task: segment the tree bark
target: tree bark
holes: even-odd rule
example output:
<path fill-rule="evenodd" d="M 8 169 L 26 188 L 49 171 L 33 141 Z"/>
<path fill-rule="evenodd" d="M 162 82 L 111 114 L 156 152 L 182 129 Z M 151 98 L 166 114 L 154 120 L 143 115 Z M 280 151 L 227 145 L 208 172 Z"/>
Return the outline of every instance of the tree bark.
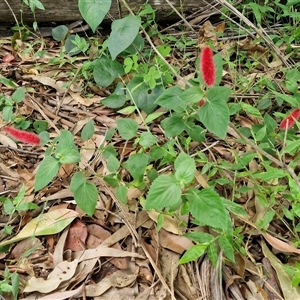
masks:
<path fill-rule="evenodd" d="M 14 13 L 18 20 L 27 23 L 35 21 L 40 22 L 65 22 L 82 20 L 78 7 L 78 0 L 39 0 L 44 6 L 46 10 L 35 9 L 35 17 L 32 12 L 23 2 L 23 0 L 7 0 L 11 8 L 10 10 L 6 2 L 2 0 L 0 2 L 0 23 L 4 23 L 15 22 L 12 12 Z M 183 14 L 187 12 L 190 14 L 206 6 L 209 11 L 210 7 L 207 3 L 211 3 L 215 0 L 169 0 L 179 12 Z M 165 0 L 149 0 L 148 2 L 157 12 L 156 17 L 161 20 L 166 19 L 170 20 L 174 19 L 178 19 L 178 16 L 172 9 Z M 118 6 L 118 0 L 112 0 L 112 4 L 109 13 L 116 20 L 129 12 L 122 6 L 122 0 Z M 132 8 L 133 11 L 137 12 L 142 5 L 147 1 L 145 0 L 127 0 L 128 5 Z M 119 8 L 119 7 L 121 7 L 121 12 Z"/>

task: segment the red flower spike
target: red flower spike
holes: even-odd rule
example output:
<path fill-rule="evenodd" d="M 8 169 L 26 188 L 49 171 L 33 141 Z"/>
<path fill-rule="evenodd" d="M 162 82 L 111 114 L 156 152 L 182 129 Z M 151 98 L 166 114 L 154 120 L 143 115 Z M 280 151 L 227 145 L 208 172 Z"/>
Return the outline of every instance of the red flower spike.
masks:
<path fill-rule="evenodd" d="M 297 119 L 298 120 L 300 117 L 300 109 L 297 108 L 291 112 L 289 116 L 288 116 L 280 123 L 279 128 L 284 130 L 293 127 Z"/>
<path fill-rule="evenodd" d="M 201 99 L 198 104 L 199 107 L 201 107 L 206 103 L 205 99 Z"/>
<path fill-rule="evenodd" d="M 15 139 L 22 142 L 34 145 L 39 145 L 41 140 L 39 136 L 33 133 L 27 132 L 22 130 L 16 129 L 12 127 L 8 126 L 6 126 L 5 128 L 4 126 L 4 131 L 10 135 Z"/>
<path fill-rule="evenodd" d="M 216 73 L 215 66 L 213 58 L 213 52 L 209 47 L 205 47 L 202 51 L 200 62 L 200 66 L 202 74 L 203 79 L 206 85 L 211 86 L 212 86 L 215 84 L 216 78 Z"/>

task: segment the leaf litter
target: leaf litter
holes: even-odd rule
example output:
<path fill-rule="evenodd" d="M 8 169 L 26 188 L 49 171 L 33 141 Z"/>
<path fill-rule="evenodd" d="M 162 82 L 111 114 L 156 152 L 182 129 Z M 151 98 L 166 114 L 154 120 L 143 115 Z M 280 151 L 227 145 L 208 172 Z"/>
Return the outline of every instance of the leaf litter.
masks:
<path fill-rule="evenodd" d="M 178 266 L 179 257 L 194 244 L 181 234 L 187 230 L 181 225 L 189 221 L 166 216 L 161 230 L 157 230 L 159 215 L 154 211 L 145 212 L 138 209 L 138 198 L 143 196 L 143 191 L 132 188 L 128 196 L 128 206 L 118 202 L 113 189 L 102 180 L 96 183 L 100 196 L 94 217 L 88 217 L 76 206 L 69 189 L 68 179 L 74 170 L 69 164 L 62 165 L 58 175 L 48 188 L 34 196 L 33 179 L 44 150 L 42 146 L 38 148 L 20 144 L 0 132 L 0 195 L 15 196 L 23 183 L 27 184 L 24 202 L 36 202 L 44 211 L 40 215 L 41 209 L 14 215 L 10 220 L 2 209 L 0 215 L 0 226 L 10 225 L 15 235 L 11 238 L 1 230 L 0 246 L 9 246 L 11 251 L 1 255 L 1 262 L 5 263 L 12 272 L 16 270 L 21 277 L 20 290 L 23 299 L 60 299 L 90 297 L 94 299 L 220 299 L 228 298 L 237 299 L 296 299 L 300 297 L 300 290 L 291 288 L 291 279 L 274 253 L 293 253 L 299 256 L 299 249 L 275 237 L 276 229 L 271 227 L 271 234 L 257 230 L 256 221 L 263 219 L 268 209 L 258 201 L 259 194 L 253 189 L 253 182 L 240 178 L 237 187 L 247 189 L 247 197 L 238 199 L 250 216 L 247 220 L 235 215 L 231 219 L 238 224 L 243 224 L 244 235 L 248 235 L 244 256 L 236 254 L 236 266 L 230 263 L 222 264 L 222 251 L 219 255 L 216 270 L 206 256 L 194 262 Z M 91 87 L 96 95 L 92 97 L 85 97 L 80 89 L 81 83 L 75 79 L 70 88 L 65 87 L 72 67 L 66 64 L 64 68 L 48 64 L 50 59 L 59 57 L 60 45 L 48 50 L 48 59 L 36 59 L 33 52 L 21 53 L 27 46 L 20 41 L 17 56 L 6 53 L 2 54 L 1 72 L 6 78 L 14 68 L 22 85 L 31 89 L 23 102 L 18 105 L 22 116 L 49 121 L 51 136 L 57 136 L 60 129 L 68 129 L 76 136 L 90 119 L 95 121 L 95 133 L 92 138 L 79 144 L 81 157 L 80 168 L 87 168 L 94 173 L 109 174 L 105 160 L 97 154 L 97 149 L 105 144 L 105 137 L 109 129 L 116 128 L 118 113 L 101 105 L 101 100 L 110 94 L 109 90 L 99 90 L 96 86 Z M 252 39 L 246 38 L 237 42 L 232 40 L 224 43 L 221 54 L 232 50 L 234 46 L 252 56 L 258 55 L 268 71 L 245 74 L 249 81 L 254 82 L 266 74 L 270 78 L 276 78 L 276 74 L 283 64 L 279 59 L 268 62 L 268 49 L 258 44 L 254 44 Z M 252 150 L 238 141 L 239 135 L 229 128 L 227 144 L 211 140 L 193 146 L 200 146 L 210 162 L 222 160 L 232 161 L 236 150 L 241 157 Z M 219 50 L 218 32 L 224 30 L 224 25 L 215 28 L 208 20 L 199 28 L 198 47 L 203 49 L 209 39 Z M 235 121 L 248 128 L 260 122 L 246 107 L 245 116 L 237 115 Z M 114 137 L 113 144 L 119 147 L 119 154 L 128 157 L 133 150 L 132 145 L 119 137 Z M 208 187 L 208 175 L 196 170 L 197 186 Z M 178 80 L 177 85 L 182 86 L 197 74 L 191 71 Z M 250 92 L 249 99 L 258 96 L 247 90 L 247 85 L 241 85 L 235 94 L 240 95 Z M 254 173 L 260 168 L 253 157 L 249 162 L 249 170 Z M 225 82 L 231 82 L 231 77 L 237 76 L 233 70 L 223 74 Z M 232 192 L 219 185 L 220 194 L 229 199 Z M 220 172 L 222 178 L 233 180 L 232 173 L 225 169 Z M 2 93 L 11 94 L 13 90 L 9 84 L 2 84 Z M 269 272 L 269 278 L 261 269 L 260 263 L 264 255 L 264 266 Z M 153 120 L 153 133 L 161 134 L 161 129 Z M 83 58 L 78 57 L 75 66 L 80 69 Z M 137 120 L 141 117 L 129 113 L 129 117 Z M 218 272 L 222 272 L 224 283 L 219 280 Z M 288 232 L 281 225 L 280 231 L 283 235 Z M 201 226 L 196 226 L 193 231 L 202 231 Z M 156 111 L 158 118 L 165 112 Z M 174 61 L 180 63 L 179 58 L 173 57 Z M 195 58 L 198 50 L 193 49 Z M 5 125 L 1 120 L 0 126 Z M 144 130 L 141 124 L 139 129 Z"/>

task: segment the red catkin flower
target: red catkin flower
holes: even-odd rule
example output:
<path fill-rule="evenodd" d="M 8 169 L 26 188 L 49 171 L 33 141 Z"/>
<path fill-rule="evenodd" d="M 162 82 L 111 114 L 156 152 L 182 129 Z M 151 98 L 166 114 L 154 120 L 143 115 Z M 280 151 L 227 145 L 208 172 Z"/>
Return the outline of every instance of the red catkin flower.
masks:
<path fill-rule="evenodd" d="M 215 66 L 213 58 L 213 52 L 209 47 L 205 47 L 202 51 L 200 62 L 200 66 L 202 74 L 203 79 L 206 85 L 211 86 L 212 86 L 215 84 L 216 78 L 216 73 Z"/>
<path fill-rule="evenodd" d="M 21 130 L 8 126 L 6 126 L 5 128 L 4 126 L 4 131 L 10 135 L 15 139 L 22 142 L 34 145 L 39 145 L 40 143 L 40 137 L 37 135 L 36 134 Z"/>
<path fill-rule="evenodd" d="M 297 108 L 291 112 L 289 116 L 288 116 L 280 123 L 279 128 L 284 130 L 293 127 L 297 119 L 298 120 L 300 117 L 300 109 Z"/>
<path fill-rule="evenodd" d="M 206 103 L 205 99 L 201 99 L 198 104 L 199 107 L 201 107 Z"/>

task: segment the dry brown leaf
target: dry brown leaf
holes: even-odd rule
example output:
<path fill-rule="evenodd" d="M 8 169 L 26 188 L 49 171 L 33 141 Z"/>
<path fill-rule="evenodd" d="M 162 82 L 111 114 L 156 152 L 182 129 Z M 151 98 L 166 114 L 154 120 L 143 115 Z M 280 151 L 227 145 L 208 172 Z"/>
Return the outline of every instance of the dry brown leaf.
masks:
<path fill-rule="evenodd" d="M 93 249 L 99 246 L 105 240 L 112 235 L 111 234 L 111 233 L 100 226 L 96 224 L 91 224 L 87 226 L 87 228 L 89 235 L 87 241 L 87 247 Z M 109 261 L 112 263 L 119 269 L 125 269 L 128 267 L 126 258 L 114 258 Z M 117 243 L 113 245 L 110 247 L 121 250 L 121 246 Z"/>
<path fill-rule="evenodd" d="M 119 270 L 110 275 L 106 277 L 97 284 L 93 284 L 87 285 L 85 290 L 86 296 L 90 297 L 94 297 L 102 295 L 105 292 L 112 287 L 117 287 L 119 288 L 127 286 L 131 284 L 136 280 L 137 276 L 137 274 L 131 274 L 128 272 Z"/>
<path fill-rule="evenodd" d="M 164 229 L 175 234 L 177 234 L 182 235 L 182 231 L 180 229 L 179 224 L 180 220 L 176 221 L 175 218 L 170 217 L 172 216 L 164 215 L 164 221 L 162 227 Z M 157 223 L 158 217 L 161 214 L 155 211 L 147 211 L 148 214 L 151 219 Z"/>
<path fill-rule="evenodd" d="M 38 291 L 42 293 L 48 293 L 57 289 L 61 283 L 71 279 L 75 272 L 78 264 L 78 260 L 71 261 L 73 262 L 64 261 L 58 264 L 48 276 L 47 279 L 33 277 L 29 279 L 24 290 L 24 292 L 29 292 Z"/>
<path fill-rule="evenodd" d="M 193 246 L 193 243 L 188 239 L 186 237 L 173 234 L 163 229 L 161 229 L 158 234 L 159 236 L 159 245 L 163 247 L 171 250 L 177 253 L 181 254 L 188 249 Z"/>
<path fill-rule="evenodd" d="M 99 96 L 95 96 L 91 98 L 84 98 L 80 96 L 80 94 L 72 92 L 70 89 L 68 92 L 74 100 L 78 103 L 88 107 L 95 103 L 100 103 L 100 102 L 102 98 Z"/>
<path fill-rule="evenodd" d="M 87 230 L 87 226 L 80 221 L 79 220 L 75 220 L 70 226 L 65 245 L 64 249 L 69 249 L 75 252 L 80 251 L 82 251 L 85 247 L 85 243 L 87 236 L 88 232 Z"/>
<path fill-rule="evenodd" d="M 277 238 L 274 237 L 267 233 L 264 233 L 263 235 L 267 242 L 273 247 L 278 250 L 283 252 L 294 253 L 300 254 L 300 249 L 295 248 L 294 246 L 290 245 L 287 243 L 282 241 Z"/>
<path fill-rule="evenodd" d="M 52 78 L 43 76 L 28 75 L 24 75 L 23 78 L 26 79 L 31 79 L 39 82 L 43 84 L 51 87 L 57 91 L 58 93 L 62 94 L 66 92 L 67 90 L 67 89 L 63 87 L 59 84 Z"/>
<path fill-rule="evenodd" d="M 2 144 L 4 146 L 13 148 L 17 148 L 17 144 L 9 137 L 5 135 L 1 134 L 0 135 L 0 144 Z"/>

